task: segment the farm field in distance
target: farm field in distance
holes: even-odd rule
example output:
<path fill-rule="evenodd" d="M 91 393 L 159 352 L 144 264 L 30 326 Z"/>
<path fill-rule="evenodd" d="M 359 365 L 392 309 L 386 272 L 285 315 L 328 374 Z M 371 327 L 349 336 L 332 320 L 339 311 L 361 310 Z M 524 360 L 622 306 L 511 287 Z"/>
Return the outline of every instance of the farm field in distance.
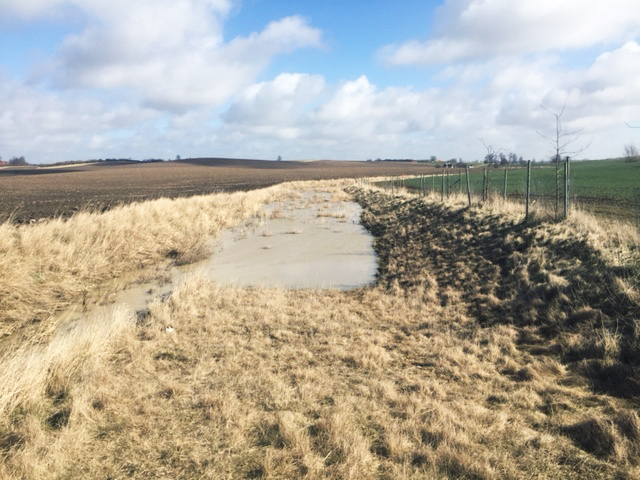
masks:
<path fill-rule="evenodd" d="M 57 167 L 40 167 L 0 168 L 0 222 L 10 218 L 17 223 L 58 216 L 66 217 L 80 210 L 102 211 L 115 205 L 165 197 L 175 198 L 217 192 L 246 191 L 288 181 L 303 180 L 312 180 L 417 174 L 427 174 L 435 171 L 433 167 L 422 164 L 382 162 L 313 161 L 307 162 L 222 159 L 190 159 L 177 161 L 150 163 L 128 162 L 105 162 Z"/>
<path fill-rule="evenodd" d="M 602 216 L 634 221 L 640 213 L 640 162 L 628 162 L 621 160 L 604 160 L 572 161 L 570 169 L 570 196 L 581 208 Z M 531 197 L 550 206 L 555 198 L 556 169 L 554 164 L 544 163 L 532 164 Z M 526 191 L 526 167 L 520 166 L 510 167 L 508 169 L 507 186 L 507 195 L 513 199 L 523 198 Z M 491 165 L 488 169 L 489 175 L 489 190 L 494 195 L 502 195 L 504 191 L 504 167 L 493 168 Z M 481 195 L 483 182 L 483 166 L 476 166 L 470 170 L 470 187 L 472 195 Z M 456 169 L 450 171 L 450 184 L 458 183 L 451 188 L 452 192 L 466 192 L 466 178 L 463 172 Z M 406 187 L 420 188 L 420 179 L 413 179 L 405 182 Z M 441 182 L 435 181 L 435 191 L 441 192 Z M 430 192 L 433 188 L 434 182 L 428 181 L 426 185 Z M 563 178 L 563 164 L 560 164 L 560 183 Z M 461 173 L 463 182 L 459 182 Z"/>

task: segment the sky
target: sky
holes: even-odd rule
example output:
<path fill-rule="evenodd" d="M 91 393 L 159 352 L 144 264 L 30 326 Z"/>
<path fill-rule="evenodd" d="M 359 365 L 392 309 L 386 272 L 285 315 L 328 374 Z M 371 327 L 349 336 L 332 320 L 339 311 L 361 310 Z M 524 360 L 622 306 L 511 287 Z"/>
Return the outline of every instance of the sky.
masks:
<path fill-rule="evenodd" d="M 560 115 L 563 152 L 577 159 L 623 156 L 625 144 L 640 144 L 640 127 L 640 0 L 315 0 L 0 0 L 0 157 L 24 156 L 31 164 L 106 158 L 162 159 L 206 157 L 361 160 L 385 158 L 481 160 L 490 149 L 533 159 L 548 159 L 554 152 L 550 139 L 556 139 L 556 114 Z"/>

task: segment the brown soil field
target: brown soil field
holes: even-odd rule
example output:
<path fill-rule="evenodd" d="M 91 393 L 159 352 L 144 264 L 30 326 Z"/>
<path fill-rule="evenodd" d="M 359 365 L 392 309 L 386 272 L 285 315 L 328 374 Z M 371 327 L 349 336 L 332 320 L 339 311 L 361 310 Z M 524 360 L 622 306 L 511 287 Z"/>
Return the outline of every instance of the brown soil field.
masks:
<path fill-rule="evenodd" d="M 104 162 L 71 166 L 0 168 L 0 223 L 9 220 L 16 223 L 25 223 L 43 218 L 67 217 L 80 210 L 103 211 L 116 205 L 164 197 L 175 198 L 217 192 L 245 191 L 289 181 L 427 174 L 436 170 L 430 165 L 398 162 L 314 161 L 310 162 L 284 161 L 279 162 L 271 161 L 207 158 L 176 161 L 151 163 L 127 162 Z"/>

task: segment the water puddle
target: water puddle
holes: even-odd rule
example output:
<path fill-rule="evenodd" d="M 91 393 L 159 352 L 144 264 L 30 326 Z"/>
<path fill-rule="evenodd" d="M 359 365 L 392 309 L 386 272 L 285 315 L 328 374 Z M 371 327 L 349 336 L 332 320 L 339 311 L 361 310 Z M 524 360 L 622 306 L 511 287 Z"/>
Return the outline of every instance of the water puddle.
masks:
<path fill-rule="evenodd" d="M 86 315 L 99 313 L 124 303 L 135 312 L 146 310 L 148 304 L 158 296 L 169 295 L 185 274 L 199 272 L 221 284 L 247 287 L 256 286 L 294 289 L 315 288 L 353 289 L 375 283 L 377 261 L 372 245 L 372 237 L 359 223 L 361 208 L 352 201 L 332 201 L 330 193 L 306 192 L 293 200 L 266 205 L 258 215 L 243 225 L 224 232 L 218 240 L 210 258 L 194 264 L 171 268 L 166 271 L 164 280 L 132 285 L 118 292 L 110 305 L 93 308 L 88 313 L 79 305 L 68 310 L 59 319 L 70 328 L 78 320 Z"/>
<path fill-rule="evenodd" d="M 308 193 L 297 200 L 281 204 L 267 206 L 259 223 L 223 233 L 214 255 L 202 265 L 193 265 L 197 269 L 202 269 L 206 275 L 219 283 L 241 286 L 274 286 L 292 289 L 307 288 L 325 288 L 350 289 L 374 283 L 376 271 L 376 258 L 372 246 L 372 238 L 359 223 L 361 208 L 353 202 L 330 202 L 330 194 Z"/>

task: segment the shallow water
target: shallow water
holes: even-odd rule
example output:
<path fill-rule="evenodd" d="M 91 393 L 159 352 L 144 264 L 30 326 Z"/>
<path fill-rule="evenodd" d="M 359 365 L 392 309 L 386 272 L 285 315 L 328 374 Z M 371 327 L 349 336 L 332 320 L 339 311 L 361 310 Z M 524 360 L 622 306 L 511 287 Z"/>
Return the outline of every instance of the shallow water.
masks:
<path fill-rule="evenodd" d="M 277 205 L 270 205 L 265 208 L 265 215 L 259 223 L 223 233 L 213 256 L 193 268 L 202 270 L 209 277 L 220 283 L 242 286 L 275 286 L 292 289 L 307 288 L 327 288 L 350 289 L 374 283 L 377 266 L 375 254 L 372 247 L 372 238 L 359 222 L 361 208 L 353 202 L 329 202 L 329 194 L 310 193 L 297 200 Z"/>
<path fill-rule="evenodd" d="M 291 201 L 266 205 L 259 215 L 235 229 L 224 231 L 214 247 L 212 256 L 198 263 L 168 269 L 164 282 L 154 281 L 149 283 L 135 284 L 119 291 L 110 305 L 94 307 L 87 311 L 80 305 L 73 306 L 60 316 L 61 323 L 71 327 L 76 321 L 89 315 L 101 314 L 117 305 L 125 305 L 135 312 L 144 311 L 154 298 L 169 294 L 185 274 L 198 272 L 222 284 L 246 287 L 253 286 L 292 288 L 319 288 L 353 289 L 375 283 L 377 261 L 372 245 L 372 237 L 359 223 L 361 208 L 353 202 L 332 202 L 328 193 L 308 192 Z"/>

